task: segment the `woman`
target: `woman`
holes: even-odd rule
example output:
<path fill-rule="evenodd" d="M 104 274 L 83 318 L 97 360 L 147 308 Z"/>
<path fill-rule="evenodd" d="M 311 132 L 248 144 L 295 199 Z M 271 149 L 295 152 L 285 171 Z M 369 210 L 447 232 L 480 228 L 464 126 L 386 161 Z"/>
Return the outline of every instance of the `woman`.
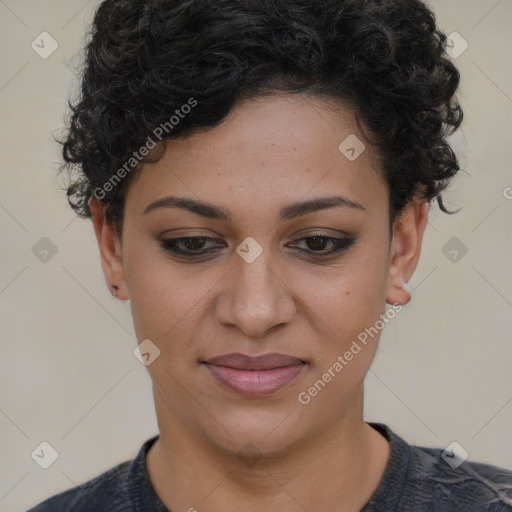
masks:
<path fill-rule="evenodd" d="M 445 137 L 461 125 L 462 111 L 454 96 L 460 75 L 444 52 L 445 35 L 437 30 L 433 13 L 419 0 L 367 0 L 243 2 L 239 0 L 185 0 L 163 1 L 105 0 L 97 10 L 87 51 L 80 100 L 74 105 L 69 132 L 63 143 L 64 168 L 76 170 L 68 190 L 69 202 L 80 215 L 93 221 L 107 285 L 117 299 L 130 301 L 141 358 L 152 378 L 159 434 L 145 442 L 135 458 L 36 506 L 32 511 L 232 511 L 499 511 L 512 510 L 512 470 L 465 460 L 457 447 L 445 450 L 411 446 L 384 424 L 363 421 L 363 382 L 376 352 L 381 330 L 411 298 L 406 286 L 418 263 L 430 203 L 435 199 L 447 214 L 440 195 L 460 167 Z"/>

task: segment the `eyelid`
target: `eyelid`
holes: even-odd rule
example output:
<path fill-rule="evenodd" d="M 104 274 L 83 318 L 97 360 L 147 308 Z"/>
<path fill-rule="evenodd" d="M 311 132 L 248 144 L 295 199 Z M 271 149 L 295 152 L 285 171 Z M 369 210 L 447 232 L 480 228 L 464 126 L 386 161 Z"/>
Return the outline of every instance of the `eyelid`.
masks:
<path fill-rule="evenodd" d="M 350 238 L 354 236 L 348 232 L 340 230 L 328 229 L 327 232 L 322 230 L 322 228 L 315 228 L 319 231 L 311 231 L 307 229 L 299 231 L 299 232 L 294 234 L 292 239 L 303 238 L 307 238 L 317 236 L 337 238 Z"/>

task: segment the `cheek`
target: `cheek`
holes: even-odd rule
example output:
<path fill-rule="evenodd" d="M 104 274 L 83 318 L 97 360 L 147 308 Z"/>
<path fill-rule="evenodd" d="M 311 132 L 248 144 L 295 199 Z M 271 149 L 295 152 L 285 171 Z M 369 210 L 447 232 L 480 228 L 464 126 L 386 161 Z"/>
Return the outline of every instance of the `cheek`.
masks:
<path fill-rule="evenodd" d="M 385 310 L 385 297 L 386 283 L 385 266 L 374 261 L 372 267 L 367 260 L 365 265 L 355 267 L 351 266 L 347 273 L 333 278 L 326 284 L 321 293 L 310 299 L 320 320 L 317 325 L 322 327 L 321 337 L 317 340 L 317 347 L 311 373 L 298 392 L 297 399 L 312 418 L 336 417 L 340 412 L 339 407 L 348 407 L 352 399 L 358 396 L 365 376 L 373 361 L 382 329 L 386 325 L 381 319 Z M 335 410 L 331 407 L 333 403 L 340 404 Z"/>
<path fill-rule="evenodd" d="M 387 284 L 387 261 L 386 254 L 383 250 L 365 251 L 360 250 L 351 262 L 346 261 L 343 268 L 334 269 L 330 276 L 322 280 L 314 279 L 304 285 L 303 290 L 315 289 L 317 293 L 309 295 L 309 303 L 320 320 L 316 322 L 317 332 L 321 337 L 317 341 L 318 349 L 314 355 L 316 362 L 309 385 L 315 387 L 302 390 L 311 397 L 322 392 L 323 399 L 319 399 L 318 406 L 325 400 L 338 400 L 351 395 L 365 376 L 374 358 L 383 325 L 381 318 L 385 310 L 385 300 Z"/>
<path fill-rule="evenodd" d="M 130 297 L 131 311 L 137 340 L 151 339 L 160 349 L 165 359 L 173 364 L 197 360 L 197 350 L 198 328 L 206 321 L 204 308 L 208 306 L 211 295 L 225 273 L 225 269 L 213 267 L 200 272 L 192 265 L 178 265 L 170 261 L 157 247 L 148 243 L 145 247 L 133 246 L 126 252 L 125 261 L 126 281 Z"/>
<path fill-rule="evenodd" d="M 180 340 L 184 337 L 186 329 L 194 315 L 194 310 L 201 300 L 202 282 L 195 288 L 190 281 L 184 281 L 181 277 L 174 274 L 170 274 L 168 269 L 164 269 L 160 272 L 155 269 L 144 271 L 130 279 L 130 294 L 132 313 L 135 327 L 138 337 L 153 338 L 163 343 L 170 338 L 175 338 L 179 334 Z"/>
<path fill-rule="evenodd" d="M 298 295 L 302 295 L 307 302 L 307 306 L 324 322 L 326 327 L 339 339 L 346 340 L 348 336 L 357 335 L 359 331 L 373 324 L 385 308 L 385 300 L 387 289 L 387 254 L 384 247 L 371 250 L 361 248 L 353 253 L 340 264 L 305 275 L 301 280 Z"/>
<path fill-rule="evenodd" d="M 167 334 L 172 332 L 173 327 L 183 318 L 193 305 L 188 303 L 193 301 L 194 296 L 190 296 L 193 289 L 177 271 L 162 256 L 153 242 L 145 243 L 136 243 L 129 244 L 127 240 L 124 258 L 125 277 L 129 295 L 133 320 L 138 339 L 141 340 L 146 338 L 160 340 Z"/>

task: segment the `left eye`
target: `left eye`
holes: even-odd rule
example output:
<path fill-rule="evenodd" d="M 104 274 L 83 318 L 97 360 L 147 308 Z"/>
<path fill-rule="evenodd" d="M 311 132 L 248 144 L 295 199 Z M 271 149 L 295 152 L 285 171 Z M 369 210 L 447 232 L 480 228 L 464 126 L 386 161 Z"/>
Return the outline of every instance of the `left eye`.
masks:
<path fill-rule="evenodd" d="M 350 237 L 333 237 L 322 235 L 312 235 L 314 236 L 304 237 L 291 243 L 294 247 L 300 242 L 306 242 L 307 249 L 298 249 L 302 252 L 315 257 L 322 257 L 348 249 L 354 243 L 354 239 Z M 200 256 L 209 253 L 216 252 L 217 248 L 214 246 L 205 250 L 204 246 L 208 242 L 218 242 L 218 240 L 208 237 L 203 237 L 185 237 L 166 239 L 161 240 L 160 244 L 164 250 L 175 254 L 192 257 Z M 331 248 L 326 250 L 329 244 Z"/>
<path fill-rule="evenodd" d="M 297 242 L 306 241 L 309 250 L 302 251 L 313 255 L 324 256 L 348 249 L 354 242 L 353 238 L 349 237 L 333 237 L 322 235 L 315 235 L 313 236 L 305 237 L 298 240 Z M 325 252 L 325 246 L 331 243 L 331 249 Z"/>

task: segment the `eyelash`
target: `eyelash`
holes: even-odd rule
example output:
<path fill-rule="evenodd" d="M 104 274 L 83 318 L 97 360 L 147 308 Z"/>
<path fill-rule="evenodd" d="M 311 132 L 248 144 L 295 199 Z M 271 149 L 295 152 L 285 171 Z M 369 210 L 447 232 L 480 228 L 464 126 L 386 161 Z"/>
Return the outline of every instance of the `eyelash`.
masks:
<path fill-rule="evenodd" d="M 325 253 L 320 253 L 319 251 L 303 250 L 299 249 L 299 251 L 306 254 L 310 257 L 320 259 L 338 253 L 342 253 L 351 247 L 354 242 L 354 238 L 350 237 L 344 237 L 340 238 L 323 235 L 312 235 L 310 236 L 301 238 L 296 240 L 295 243 L 307 240 L 318 239 L 325 240 L 331 242 L 335 248 Z M 161 247 L 165 250 L 172 253 L 191 258 L 196 258 L 216 251 L 212 249 L 201 252 L 189 252 L 180 250 L 175 247 L 181 243 L 201 240 L 204 242 L 215 242 L 216 240 L 212 238 L 204 236 L 198 236 L 194 237 L 183 237 L 166 239 L 162 239 L 160 242 Z"/>

